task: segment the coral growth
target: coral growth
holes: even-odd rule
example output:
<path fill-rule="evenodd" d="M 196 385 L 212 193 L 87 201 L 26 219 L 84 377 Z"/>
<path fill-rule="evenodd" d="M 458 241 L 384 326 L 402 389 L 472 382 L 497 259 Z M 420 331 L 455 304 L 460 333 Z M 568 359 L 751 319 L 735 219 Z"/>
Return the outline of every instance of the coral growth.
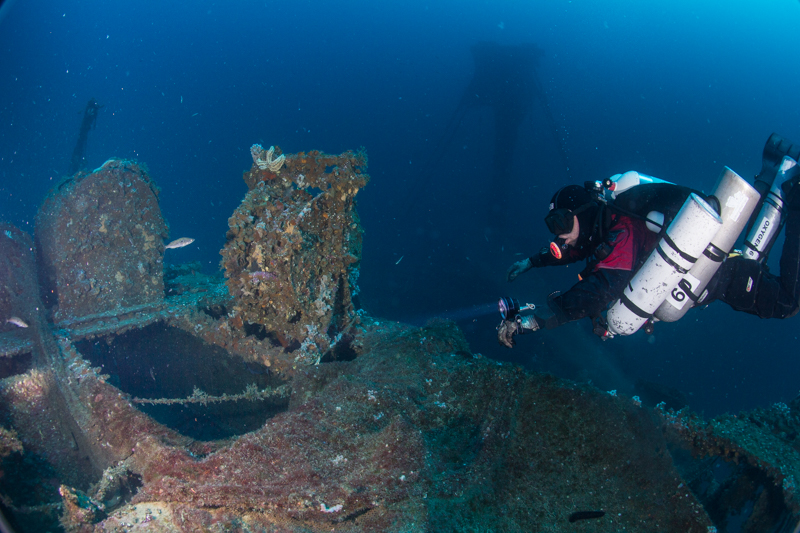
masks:
<path fill-rule="evenodd" d="M 231 318 L 247 324 L 260 325 L 292 353 L 295 361 L 302 365 L 318 363 L 340 334 L 348 328 L 356 317 L 352 300 L 361 254 L 361 229 L 355 206 L 355 195 L 367 182 L 365 153 L 348 152 L 335 157 L 314 151 L 284 157 L 284 169 L 278 177 L 267 165 L 260 164 L 261 152 L 255 150 L 253 168 L 244 177 L 251 190 L 230 218 L 226 244 L 221 254 L 229 291 L 235 300 Z M 267 152 L 265 160 L 271 160 L 272 152 Z"/>
<path fill-rule="evenodd" d="M 22 444 L 18 439 L 15 431 L 6 429 L 5 427 L 0 426 L 0 459 L 1 459 L 15 452 L 22 452 L 23 448 Z M 2 476 L 2 472 L 0 469 L 0 477 Z"/>
<path fill-rule="evenodd" d="M 255 165 L 261 170 L 269 170 L 270 172 L 277 173 L 285 162 L 285 155 L 281 154 L 278 158 L 274 158 L 275 149 L 272 145 L 266 152 L 260 144 L 254 144 L 250 149 Z"/>

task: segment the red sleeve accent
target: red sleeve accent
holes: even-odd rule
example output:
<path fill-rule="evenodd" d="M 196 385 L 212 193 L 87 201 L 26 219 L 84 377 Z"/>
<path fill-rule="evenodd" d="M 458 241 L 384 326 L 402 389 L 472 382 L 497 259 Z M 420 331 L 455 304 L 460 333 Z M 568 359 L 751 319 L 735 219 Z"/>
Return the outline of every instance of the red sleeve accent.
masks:
<path fill-rule="evenodd" d="M 617 222 L 610 228 L 608 241 L 613 247 L 612 252 L 603 260 L 598 263 L 594 270 L 603 269 L 624 270 L 631 271 L 637 265 L 642 254 L 649 252 L 652 246 L 656 241 L 647 234 L 651 233 L 642 221 L 621 215 Z"/>

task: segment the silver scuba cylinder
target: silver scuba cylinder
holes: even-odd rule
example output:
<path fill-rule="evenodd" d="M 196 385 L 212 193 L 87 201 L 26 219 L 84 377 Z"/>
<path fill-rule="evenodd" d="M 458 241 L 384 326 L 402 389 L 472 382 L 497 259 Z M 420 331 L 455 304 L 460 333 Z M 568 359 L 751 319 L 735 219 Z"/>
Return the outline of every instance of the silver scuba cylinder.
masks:
<path fill-rule="evenodd" d="M 789 156 L 784 156 L 771 187 L 763 201 L 761 209 L 755 223 L 752 227 L 744 243 L 744 255 L 748 258 L 756 260 L 763 260 L 771 247 L 780 230 L 783 210 L 783 198 L 781 186 L 784 182 L 792 179 L 798 172 L 797 162 Z"/>
<path fill-rule="evenodd" d="M 667 322 L 673 322 L 681 318 L 698 300 L 711 279 L 731 250 L 759 201 L 760 195 L 756 189 L 729 168 L 725 167 L 716 184 L 713 194 L 719 201 L 722 225 L 712 240 L 692 267 L 669 293 L 653 315 L 658 319 Z"/>
<path fill-rule="evenodd" d="M 708 245 L 722 224 L 722 220 L 710 205 L 693 192 L 687 199 L 655 249 L 634 276 L 627 286 L 622 296 L 607 313 L 608 331 L 614 335 L 630 335 L 637 331 L 653 314 L 666 297 L 695 263 L 698 257 Z"/>

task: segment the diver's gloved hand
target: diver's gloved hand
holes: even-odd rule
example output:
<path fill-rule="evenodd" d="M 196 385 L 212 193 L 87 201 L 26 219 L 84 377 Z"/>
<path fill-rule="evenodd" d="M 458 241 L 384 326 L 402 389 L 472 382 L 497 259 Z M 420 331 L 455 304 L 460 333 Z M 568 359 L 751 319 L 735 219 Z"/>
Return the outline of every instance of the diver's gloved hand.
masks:
<path fill-rule="evenodd" d="M 504 320 L 498 327 L 498 333 L 497 337 L 499 343 L 509 348 L 513 348 L 515 344 L 514 336 L 526 332 L 523 330 L 537 331 L 540 327 L 539 323 L 534 315 L 517 316 L 515 320 Z"/>
<path fill-rule="evenodd" d="M 517 334 L 518 325 L 515 320 L 503 320 L 497 330 L 497 337 L 500 344 L 512 349 L 515 343 L 513 336 Z"/>
<path fill-rule="evenodd" d="M 533 268 L 533 264 L 530 258 L 526 258 L 526 259 L 516 262 L 508 269 L 507 274 L 507 281 L 512 282 L 519 275 Z"/>

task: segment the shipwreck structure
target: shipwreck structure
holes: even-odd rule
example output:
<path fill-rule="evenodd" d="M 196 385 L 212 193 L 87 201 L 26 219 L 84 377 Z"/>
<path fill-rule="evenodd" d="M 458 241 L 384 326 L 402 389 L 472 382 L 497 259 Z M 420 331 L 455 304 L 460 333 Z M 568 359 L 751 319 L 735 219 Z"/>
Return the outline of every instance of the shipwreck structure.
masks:
<path fill-rule="evenodd" d="M 43 296 L 46 304 L 54 310 L 55 322 L 64 325 L 64 321 L 87 321 L 100 314 L 115 314 L 134 308 L 151 308 L 162 304 L 164 296 L 163 267 L 164 241 L 169 232 L 158 203 L 159 190 L 144 168 L 133 161 L 110 160 L 93 172 L 65 180 L 49 192 L 38 213 L 36 221 L 36 245 Z"/>
<path fill-rule="evenodd" d="M 236 326 L 257 326 L 285 348 L 299 348 L 296 358 L 300 364 L 316 363 L 345 334 L 356 317 L 352 298 L 356 294 L 362 242 L 362 230 L 355 207 L 355 195 L 367 182 L 365 153 L 348 152 L 336 157 L 315 151 L 287 156 L 281 155 L 273 163 L 274 151 L 254 145 L 251 150 L 255 165 L 244 177 L 250 191 L 230 218 L 226 244 L 221 253 L 227 284 L 236 301 L 230 316 Z"/>
<path fill-rule="evenodd" d="M 22 531 L 172 531 L 225 530 L 285 532 L 330 531 L 487 530 L 562 531 L 723 531 L 743 509 L 749 514 L 736 522 L 741 531 L 779 531 L 798 520 L 797 477 L 800 470 L 800 405 L 792 404 L 711 421 L 543 375 L 532 375 L 473 353 L 454 323 L 436 320 L 421 329 L 373 318 L 357 308 L 357 281 L 363 240 L 354 197 L 369 180 L 364 152 L 283 154 L 254 145 L 252 167 L 243 176 L 250 190 L 230 218 L 222 259 L 224 278 L 200 274 L 194 265 L 164 266 L 162 253 L 169 229 L 158 207 L 158 190 L 143 164 L 113 159 L 92 173 L 80 173 L 56 186 L 45 200 L 37 221 L 36 241 L 12 225 L 0 225 L 0 509 L 9 521 L 0 525 Z"/>

